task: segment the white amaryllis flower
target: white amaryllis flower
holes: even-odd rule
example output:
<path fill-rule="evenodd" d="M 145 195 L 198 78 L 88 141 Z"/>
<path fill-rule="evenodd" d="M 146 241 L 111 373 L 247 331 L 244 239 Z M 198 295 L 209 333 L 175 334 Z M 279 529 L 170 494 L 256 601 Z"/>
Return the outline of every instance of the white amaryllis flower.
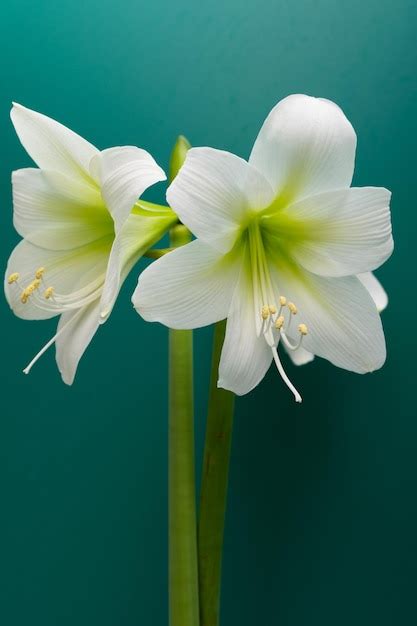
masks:
<path fill-rule="evenodd" d="M 137 202 L 139 196 L 150 186 L 167 178 L 149 153 L 137 147 L 117 147 L 101 151 L 67 128 L 48 117 L 15 104 L 11 112 L 11 117 L 20 141 L 40 169 L 30 168 L 15 171 L 12 177 L 15 228 L 23 238 L 11 254 L 6 272 L 5 289 L 7 299 L 15 314 L 25 319 L 45 319 L 61 314 L 56 334 L 25 369 L 26 373 L 47 348 L 55 342 L 58 367 L 65 382 L 70 385 L 74 378 L 78 362 L 101 322 L 106 320 L 111 311 L 123 280 L 139 257 L 159 239 L 176 218 L 170 209 L 157 208 L 143 201 Z"/>
<path fill-rule="evenodd" d="M 230 153 L 208 148 L 191 149 L 179 174 L 168 189 L 167 198 L 173 209 L 198 239 L 155 262 L 141 276 L 132 302 L 146 320 L 159 321 L 173 328 L 196 328 L 227 318 L 227 329 L 220 362 L 218 385 L 243 395 L 259 383 L 274 360 L 282 377 L 299 402 L 300 396 L 284 372 L 277 349 L 281 342 L 293 354 L 297 363 L 303 363 L 318 355 L 341 367 L 361 374 L 382 367 L 386 355 L 384 337 L 377 305 L 384 307 L 384 292 L 375 278 L 369 274 L 389 257 L 393 248 L 389 210 L 390 192 L 380 187 L 350 188 L 354 167 L 356 135 L 341 109 L 331 101 L 295 94 L 280 102 L 269 114 L 257 138 L 248 162 Z"/>

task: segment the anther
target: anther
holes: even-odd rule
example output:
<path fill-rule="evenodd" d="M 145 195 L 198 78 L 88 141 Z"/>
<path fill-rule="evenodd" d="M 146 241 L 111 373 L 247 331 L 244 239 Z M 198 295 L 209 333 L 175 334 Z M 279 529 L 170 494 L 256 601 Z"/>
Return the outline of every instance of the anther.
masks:
<path fill-rule="evenodd" d="M 298 310 L 296 306 L 293 302 L 288 302 L 288 308 L 293 315 L 296 315 Z"/>
<path fill-rule="evenodd" d="M 286 305 L 287 304 L 287 300 L 285 296 L 280 296 L 279 301 L 280 306 L 282 307 Z"/>
<path fill-rule="evenodd" d="M 7 281 L 9 283 L 7 284 L 12 284 L 18 281 L 20 276 L 21 275 L 17 272 L 13 272 L 15 273 L 10 274 Z"/>
<path fill-rule="evenodd" d="M 53 287 L 49 287 L 45 290 L 44 294 L 44 298 L 46 299 L 50 299 L 53 295 L 54 291 L 54 288 Z"/>
<path fill-rule="evenodd" d="M 30 283 L 22 292 L 21 297 L 21 301 L 24 305 L 25 304 L 30 296 L 39 288 L 41 281 L 40 279 L 36 279 Z"/>
<path fill-rule="evenodd" d="M 36 270 L 35 274 L 35 278 L 37 279 L 41 279 L 45 271 L 45 269 L 44 267 L 40 267 Z"/>
<path fill-rule="evenodd" d="M 29 296 L 32 295 L 36 289 L 37 290 L 39 288 L 41 281 L 40 279 L 34 279 L 24 290 L 24 291 L 28 297 Z"/>
<path fill-rule="evenodd" d="M 269 306 L 264 305 L 261 310 L 261 316 L 263 320 L 269 319 L 268 318 L 270 314 Z"/>
<path fill-rule="evenodd" d="M 308 334 L 308 330 L 307 326 L 303 323 L 302 323 L 298 325 L 298 329 L 301 335 L 304 336 Z"/>
<path fill-rule="evenodd" d="M 284 324 L 284 322 L 285 320 L 283 315 L 282 315 L 278 317 L 275 322 L 275 328 L 279 330 L 281 330 Z"/>
<path fill-rule="evenodd" d="M 275 306 L 273 305 L 269 305 L 268 309 L 270 314 L 273 315 L 277 313 L 277 310 Z"/>

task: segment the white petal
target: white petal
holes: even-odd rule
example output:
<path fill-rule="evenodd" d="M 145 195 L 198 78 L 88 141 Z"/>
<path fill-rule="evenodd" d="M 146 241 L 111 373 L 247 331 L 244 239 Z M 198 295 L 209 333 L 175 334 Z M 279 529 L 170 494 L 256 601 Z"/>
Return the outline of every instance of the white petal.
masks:
<path fill-rule="evenodd" d="M 361 282 L 366 288 L 374 301 L 377 308 L 378 312 L 382 312 L 386 308 L 388 304 L 388 296 L 386 292 L 379 281 L 372 272 L 368 272 L 357 275 Z"/>
<path fill-rule="evenodd" d="M 29 168 L 16 171 L 12 174 L 14 214 L 14 225 L 19 234 L 36 245 L 54 250 L 63 250 L 78 247 L 113 233 L 113 222 L 98 190 L 84 183 L 82 179 L 69 178 L 58 172 Z"/>
<path fill-rule="evenodd" d="M 335 365 L 359 373 L 365 373 L 378 369 L 383 365 L 386 355 L 384 335 L 379 315 L 372 299 L 357 277 L 325 278 L 310 273 L 299 268 L 293 271 L 284 266 L 280 260 L 276 259 L 272 270 L 277 292 L 283 294 L 298 306 L 298 312 L 290 327 L 289 336 L 294 340 L 298 339 L 297 325 L 302 322 L 308 326 L 308 333 L 303 340 L 303 347 L 310 352 L 327 359 Z"/>
<path fill-rule="evenodd" d="M 269 205 L 274 196 L 272 190 L 264 178 L 244 160 L 230 153 L 209 148 L 192 148 L 187 153 L 185 163 L 167 191 L 167 200 L 184 224 L 199 238 L 225 252 L 231 249 L 240 231 L 240 227 L 250 210 L 259 210 Z"/>
<path fill-rule="evenodd" d="M 147 188 L 160 181 L 166 180 L 166 175 L 147 151 L 133 146 L 111 148 L 101 152 L 91 161 L 91 170 L 93 177 L 100 181 L 102 196 L 114 220 L 117 233 L 129 215 L 135 203 Z"/>
<path fill-rule="evenodd" d="M 138 285 L 133 296 L 132 301 L 139 314 L 147 321 L 158 321 L 172 328 L 184 329 L 201 327 L 222 320 L 227 316 L 238 275 L 239 258 L 231 253 L 223 255 L 202 241 L 196 240 L 170 253 L 151 264 L 140 276 Z"/>
<path fill-rule="evenodd" d="M 99 302 L 95 301 L 81 310 L 78 310 L 64 313 L 61 317 L 58 326 L 58 333 L 66 325 L 66 327 L 57 338 L 56 343 L 56 361 L 63 380 L 66 384 L 71 385 L 73 382 L 78 364 L 82 356 L 94 335 L 99 325 Z"/>
<path fill-rule="evenodd" d="M 80 289 L 90 284 L 104 279 L 111 242 L 109 238 L 68 251 L 51 251 L 36 246 L 24 240 L 19 243 L 11 254 L 6 271 L 5 282 L 5 292 L 7 300 L 16 315 L 24 319 L 48 319 L 61 311 L 51 311 L 43 297 L 43 293 L 47 287 L 52 286 L 56 292 L 66 295 L 70 294 L 76 289 Z M 24 305 L 20 299 L 22 289 L 26 287 L 34 280 L 36 270 L 41 267 L 45 268 L 43 283 L 37 292 Z M 7 279 L 14 272 L 21 274 L 18 283 L 8 284 Z"/>
<path fill-rule="evenodd" d="M 364 187 L 366 188 L 353 188 L 327 192 L 310 197 L 289 207 L 283 212 L 276 213 L 272 219 L 276 226 L 276 234 L 280 237 L 285 237 L 285 216 L 287 215 L 289 234 L 295 226 L 301 229 L 300 237 L 295 237 L 291 253 L 300 264 L 310 271 L 325 276 L 343 276 L 356 274 L 376 269 L 391 255 L 393 248 L 389 203 L 391 195 L 389 191 L 383 188 Z M 282 220 L 284 225 L 280 228 Z"/>
<path fill-rule="evenodd" d="M 249 161 L 256 168 L 267 178 L 277 195 L 284 202 L 302 198 L 321 192 L 350 186 L 353 174 L 356 144 L 356 135 L 351 125 L 340 108 L 331 101 L 302 95 L 292 95 L 279 102 L 269 114 L 263 125 L 255 142 Z"/>
<path fill-rule="evenodd" d="M 314 360 L 314 354 L 306 350 L 302 347 L 300 347 L 296 350 L 291 350 L 287 349 L 284 344 L 285 349 L 291 360 L 295 365 L 299 366 L 307 364 Z"/>
<path fill-rule="evenodd" d="M 93 145 L 72 131 L 56 121 L 44 115 L 31 110 L 18 104 L 14 104 L 11 113 L 11 118 L 21 143 L 31 157 L 40 168 L 60 172 L 71 177 L 82 177 L 90 184 L 94 184 L 89 175 L 89 165 L 91 158 L 99 152 Z"/>
<path fill-rule="evenodd" d="M 101 301 L 100 310 L 102 322 L 106 320 L 111 311 L 121 286 L 130 271 L 140 257 L 161 238 L 171 225 L 175 223 L 177 218 L 173 212 L 158 215 L 150 213 L 145 215 L 146 211 L 139 215 L 131 214 L 125 222 L 122 228 L 115 238 L 110 256 Z"/>
<path fill-rule="evenodd" d="M 255 310 L 255 305 L 253 301 L 253 290 L 246 273 L 242 272 L 240 276 L 239 283 L 235 291 L 228 316 L 225 337 L 219 367 L 219 375 L 218 386 L 229 390 L 238 395 L 243 395 L 249 392 L 261 382 L 269 368 L 272 360 L 272 352 L 262 335 L 258 336 L 256 329 Z"/>

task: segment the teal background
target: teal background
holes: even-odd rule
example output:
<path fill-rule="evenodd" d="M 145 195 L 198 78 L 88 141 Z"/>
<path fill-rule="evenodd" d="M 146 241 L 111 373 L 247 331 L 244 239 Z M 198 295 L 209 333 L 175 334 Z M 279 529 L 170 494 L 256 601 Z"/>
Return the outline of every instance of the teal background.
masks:
<path fill-rule="evenodd" d="M 355 185 L 384 185 L 393 191 L 392 211 L 396 249 L 392 258 L 378 273 L 390 295 L 390 307 L 383 315 L 389 357 L 382 371 L 363 377 L 339 370 L 320 360 L 302 370 L 287 366 L 305 401 L 297 407 L 273 370 L 253 393 L 237 402 L 225 547 L 222 626 L 374 626 L 417 624 L 415 593 L 417 568 L 417 429 L 415 395 L 416 311 L 416 4 L 410 0 L 331 1 L 217 0 L 202 4 L 187 0 L 170 1 L 3 1 L 0 11 L 0 151 L 1 251 L 3 265 L 17 240 L 11 224 L 10 170 L 31 164 L 14 134 L 8 115 L 11 99 L 59 119 L 101 148 L 132 143 L 147 148 L 164 167 L 176 135 L 184 132 L 193 144 L 225 148 L 246 157 L 264 117 L 278 100 L 294 91 L 331 98 L 342 106 L 359 135 Z M 0 424 L 1 542 L 0 621 L 5 626 L 161 626 L 167 623 L 166 329 L 140 321 L 129 302 L 138 275 L 136 270 L 126 283 L 110 321 L 100 330 L 80 365 L 76 383 L 69 389 L 61 383 L 51 351 L 26 378 L 20 370 L 54 332 L 55 322 L 24 322 L 13 317 L 5 302 L 1 305 L 1 419 Z M 198 464 L 201 460 L 211 333 L 206 329 L 196 332 L 196 433 Z M 163 200 L 163 185 L 148 197 Z"/>

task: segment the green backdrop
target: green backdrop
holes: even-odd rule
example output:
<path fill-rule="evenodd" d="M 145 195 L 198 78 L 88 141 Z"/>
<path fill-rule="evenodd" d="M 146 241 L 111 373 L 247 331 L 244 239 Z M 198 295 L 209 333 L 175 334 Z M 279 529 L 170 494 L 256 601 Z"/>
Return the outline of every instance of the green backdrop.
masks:
<path fill-rule="evenodd" d="M 55 117 L 101 148 L 132 143 L 147 148 L 164 167 L 177 133 L 185 133 L 193 144 L 224 148 L 246 157 L 263 119 L 278 99 L 299 91 L 332 99 L 342 106 L 359 135 L 355 185 L 384 185 L 393 191 L 392 209 L 396 250 L 391 260 L 378 273 L 390 295 L 390 308 L 383 314 L 389 357 L 382 371 L 363 377 L 339 370 L 322 361 L 298 370 L 287 364 L 295 383 L 303 391 L 304 405 L 297 406 L 273 370 L 253 393 L 237 402 L 225 547 L 222 617 L 224 626 L 379 626 L 416 624 L 417 522 L 417 428 L 415 395 L 416 311 L 416 5 L 412 0 L 298 0 L 213 0 L 203 5 L 194 1 L 92 0 L 5 0 L 0 10 L 0 136 L 1 250 L 3 266 L 17 239 L 12 227 L 10 171 L 30 164 L 13 131 L 8 115 L 12 99 Z M 164 626 L 167 622 L 166 329 L 140 321 L 129 301 L 138 274 L 135 270 L 124 288 L 110 321 L 100 330 L 80 366 L 75 386 L 68 388 L 61 383 L 51 351 L 26 378 L 20 370 L 54 331 L 55 322 L 24 322 L 13 317 L 5 302 L 0 306 L 2 411 L 0 425 L 1 541 L 0 622 L 6 626 Z M 198 462 L 201 458 L 211 334 L 206 329 L 196 332 L 196 431 Z M 151 197 L 162 200 L 164 189 L 161 184 Z"/>

